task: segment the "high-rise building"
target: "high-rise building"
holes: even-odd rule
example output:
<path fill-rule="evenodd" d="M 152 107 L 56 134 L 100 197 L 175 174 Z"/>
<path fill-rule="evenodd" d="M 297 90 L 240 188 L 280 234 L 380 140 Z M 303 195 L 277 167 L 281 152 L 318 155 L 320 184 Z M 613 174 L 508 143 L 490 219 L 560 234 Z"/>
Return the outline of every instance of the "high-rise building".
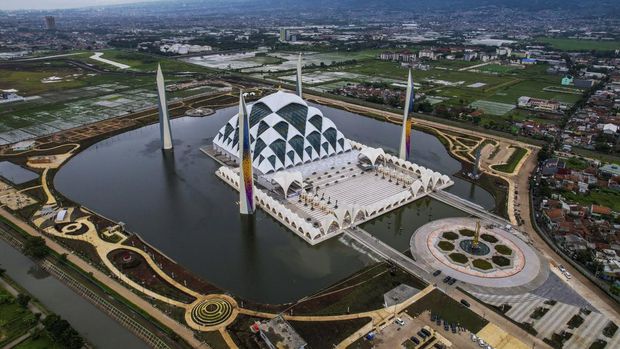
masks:
<path fill-rule="evenodd" d="M 46 16 L 44 17 L 45 23 L 45 29 L 50 30 L 55 30 L 56 28 L 55 16 Z"/>

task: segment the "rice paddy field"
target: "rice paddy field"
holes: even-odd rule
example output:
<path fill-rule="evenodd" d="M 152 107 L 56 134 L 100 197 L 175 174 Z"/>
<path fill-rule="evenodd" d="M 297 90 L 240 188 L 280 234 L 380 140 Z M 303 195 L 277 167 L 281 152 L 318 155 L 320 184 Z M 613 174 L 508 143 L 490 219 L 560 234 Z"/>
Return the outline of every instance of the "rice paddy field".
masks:
<path fill-rule="evenodd" d="M 502 116 L 511 111 L 515 108 L 515 104 L 509 104 L 479 100 L 470 104 L 470 107 L 483 110 L 486 114 Z"/>
<path fill-rule="evenodd" d="M 537 37 L 535 40 L 540 43 L 547 44 L 556 49 L 566 51 L 588 51 L 592 50 L 603 51 L 611 51 L 620 49 L 620 41 L 608 40 L 587 40 L 577 39 L 561 38 L 541 37 Z"/>

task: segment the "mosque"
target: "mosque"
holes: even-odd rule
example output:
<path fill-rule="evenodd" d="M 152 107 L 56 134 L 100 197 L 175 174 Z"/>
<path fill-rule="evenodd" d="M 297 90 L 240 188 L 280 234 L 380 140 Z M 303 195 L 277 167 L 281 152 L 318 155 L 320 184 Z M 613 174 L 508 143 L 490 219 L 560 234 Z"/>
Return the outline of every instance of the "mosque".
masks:
<path fill-rule="evenodd" d="M 453 182 L 449 177 L 409 161 L 411 120 L 408 115 L 413 111 L 413 83 L 410 72 L 401 139 L 400 156 L 390 155 L 380 148 L 373 148 L 346 138 L 333 122 L 318 109 L 307 104 L 302 98 L 301 83 L 301 57 L 297 69 L 297 93 L 279 91 L 264 97 L 248 106 L 241 92 L 238 112 L 216 134 L 212 145 L 201 149 L 224 165 L 215 172 L 217 176 L 240 192 L 240 214 L 253 214 L 257 205 L 310 244 L 317 244 L 358 225 L 423 197 L 433 191 L 451 186 Z"/>

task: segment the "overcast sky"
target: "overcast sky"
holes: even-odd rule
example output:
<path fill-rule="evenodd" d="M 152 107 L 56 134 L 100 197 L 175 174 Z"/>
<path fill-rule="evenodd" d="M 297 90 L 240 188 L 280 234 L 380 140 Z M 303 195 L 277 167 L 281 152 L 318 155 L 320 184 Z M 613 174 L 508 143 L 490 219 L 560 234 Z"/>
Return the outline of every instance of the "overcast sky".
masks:
<path fill-rule="evenodd" d="M 0 0 L 0 10 L 9 10 L 32 9 L 47 9 L 68 8 L 83 7 L 97 5 L 103 5 L 127 3 L 137 2 L 152 1 L 154 0 L 17 0 L 19 1 L 11 0 Z"/>

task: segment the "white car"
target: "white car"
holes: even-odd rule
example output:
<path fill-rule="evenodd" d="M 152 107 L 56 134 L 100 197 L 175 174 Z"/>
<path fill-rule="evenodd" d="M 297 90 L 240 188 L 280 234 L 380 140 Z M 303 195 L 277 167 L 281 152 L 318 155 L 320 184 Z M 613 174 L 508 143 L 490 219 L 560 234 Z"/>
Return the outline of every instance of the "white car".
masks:
<path fill-rule="evenodd" d="M 564 265 L 558 265 L 558 269 L 563 273 L 567 271 L 566 270 L 563 266 Z"/>
<path fill-rule="evenodd" d="M 405 325 L 405 321 L 400 318 L 396 318 L 394 322 L 400 326 L 404 326 Z"/>
<path fill-rule="evenodd" d="M 478 339 L 478 337 L 474 334 L 472 332 L 471 336 L 471 340 L 474 342 L 476 342 Z"/>
<path fill-rule="evenodd" d="M 564 274 L 567 279 L 571 279 L 572 277 L 572 275 L 567 271 L 565 271 Z"/>
<path fill-rule="evenodd" d="M 479 339 L 478 344 L 479 342 L 479 346 L 484 348 L 486 345 L 485 341 L 481 339 Z"/>

